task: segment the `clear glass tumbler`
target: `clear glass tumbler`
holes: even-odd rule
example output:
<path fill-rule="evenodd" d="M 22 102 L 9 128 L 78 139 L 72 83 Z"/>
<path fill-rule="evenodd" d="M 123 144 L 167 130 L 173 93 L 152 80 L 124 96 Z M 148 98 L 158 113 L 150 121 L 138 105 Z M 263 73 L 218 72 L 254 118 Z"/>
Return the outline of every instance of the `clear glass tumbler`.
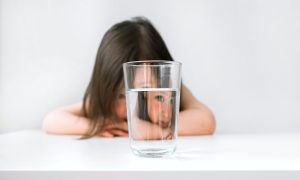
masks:
<path fill-rule="evenodd" d="M 149 60 L 145 61 L 135 61 L 124 63 L 123 66 L 126 94 L 126 100 L 130 145 L 134 154 L 147 157 L 160 157 L 172 154 L 176 149 L 176 141 L 178 132 L 177 128 L 178 124 L 178 120 L 180 99 L 181 77 L 181 63 L 173 61 L 157 60 Z"/>

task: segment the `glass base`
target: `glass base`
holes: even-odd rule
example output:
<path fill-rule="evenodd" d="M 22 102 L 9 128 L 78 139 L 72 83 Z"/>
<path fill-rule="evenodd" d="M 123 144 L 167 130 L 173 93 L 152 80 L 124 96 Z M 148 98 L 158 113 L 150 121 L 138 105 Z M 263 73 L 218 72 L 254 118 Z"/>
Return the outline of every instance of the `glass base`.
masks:
<path fill-rule="evenodd" d="M 136 149 L 132 148 L 133 153 L 138 156 L 144 157 L 157 158 L 164 157 L 172 155 L 175 151 L 176 149 L 176 147 L 171 147 L 173 148 L 165 149 L 154 148 L 140 149 Z"/>

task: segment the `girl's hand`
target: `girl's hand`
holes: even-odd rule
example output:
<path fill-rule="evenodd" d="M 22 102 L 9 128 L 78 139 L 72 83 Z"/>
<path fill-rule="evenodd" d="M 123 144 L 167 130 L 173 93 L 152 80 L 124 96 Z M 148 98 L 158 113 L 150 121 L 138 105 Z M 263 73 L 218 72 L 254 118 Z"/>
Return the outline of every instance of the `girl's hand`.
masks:
<path fill-rule="evenodd" d="M 159 125 L 146 121 L 136 118 L 132 123 L 132 130 L 133 128 L 132 134 L 132 138 L 136 140 L 161 140 L 172 139 L 173 136 L 171 128 L 167 128 L 163 129 Z M 103 137 L 128 137 L 128 126 L 127 122 L 122 122 L 120 123 L 108 124 L 104 126 L 103 130 L 99 135 Z"/>
<path fill-rule="evenodd" d="M 104 137 L 128 137 L 128 127 L 127 122 L 122 122 L 120 123 L 108 124 L 104 126 L 102 131 L 99 135 L 99 136 Z"/>
<path fill-rule="evenodd" d="M 173 136 L 172 131 L 170 127 L 166 128 L 163 128 L 158 125 L 151 122 L 142 120 L 136 117 L 137 118 L 134 118 L 131 127 L 132 125 L 132 138 L 136 140 L 161 140 L 172 139 Z"/>

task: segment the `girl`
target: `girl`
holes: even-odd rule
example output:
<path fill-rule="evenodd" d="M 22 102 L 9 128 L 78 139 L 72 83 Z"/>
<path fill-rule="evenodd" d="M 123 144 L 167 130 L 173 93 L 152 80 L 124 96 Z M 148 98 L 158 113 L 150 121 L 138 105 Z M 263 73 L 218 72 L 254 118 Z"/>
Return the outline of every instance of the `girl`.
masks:
<path fill-rule="evenodd" d="M 146 60 L 168 60 L 173 61 L 173 59 L 160 35 L 151 23 L 146 18 L 136 17 L 131 20 L 120 22 L 111 27 L 105 34 L 99 47 L 91 79 L 84 95 L 83 102 L 59 108 L 47 114 L 43 122 L 43 130 L 49 133 L 57 134 L 80 135 L 84 138 L 96 136 L 109 137 L 124 136 L 128 136 L 126 105 L 124 91 L 122 64 L 129 61 Z M 212 112 L 203 104 L 195 98 L 186 86 L 182 83 L 181 92 L 179 122 L 179 135 L 206 135 L 213 134 L 215 127 L 215 121 Z"/>

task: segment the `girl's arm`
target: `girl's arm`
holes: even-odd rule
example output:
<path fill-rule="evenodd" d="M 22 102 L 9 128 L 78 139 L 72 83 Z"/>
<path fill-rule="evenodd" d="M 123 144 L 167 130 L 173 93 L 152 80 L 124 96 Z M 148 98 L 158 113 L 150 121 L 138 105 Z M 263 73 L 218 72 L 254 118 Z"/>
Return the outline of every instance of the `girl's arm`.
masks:
<path fill-rule="evenodd" d="M 82 111 L 82 102 L 76 104 L 60 108 L 51 112 L 47 114 L 43 122 L 43 127 L 42 127 L 45 132 L 52 134 L 74 135 L 79 135 L 81 136 L 86 134 L 89 128 L 89 123 L 88 119 L 83 116 Z M 104 130 L 100 132 L 98 136 L 106 137 L 123 136 L 128 136 L 128 134 L 127 130 L 122 131 L 118 129 L 108 129 L 110 130 L 102 129 Z"/>
<path fill-rule="evenodd" d="M 82 103 L 78 103 L 76 104 L 60 108 L 48 113 L 44 119 L 43 124 L 43 130 L 48 133 L 55 134 L 77 135 L 82 135 L 86 133 L 89 127 L 89 125 L 88 120 L 84 117 L 82 115 L 81 111 Z"/>
<path fill-rule="evenodd" d="M 182 85 L 181 104 L 179 116 L 179 135 L 183 136 L 186 135 L 210 135 L 214 133 L 215 129 L 215 120 L 213 115 L 211 111 L 203 104 L 197 100 L 186 86 Z"/>

